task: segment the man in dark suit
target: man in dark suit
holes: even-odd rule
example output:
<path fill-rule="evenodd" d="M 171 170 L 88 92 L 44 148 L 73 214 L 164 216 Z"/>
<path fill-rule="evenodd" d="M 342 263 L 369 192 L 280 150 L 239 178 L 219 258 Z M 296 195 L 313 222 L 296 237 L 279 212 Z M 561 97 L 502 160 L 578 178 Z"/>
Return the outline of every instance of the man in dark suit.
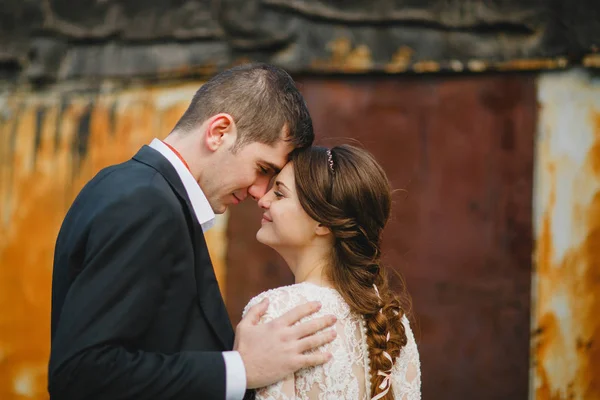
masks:
<path fill-rule="evenodd" d="M 251 389 L 269 385 L 304 367 L 322 364 L 330 358 L 330 354 L 305 352 L 333 340 L 334 334 L 322 330 L 336 322 L 332 315 L 296 325 L 300 319 L 318 310 L 318 304 L 308 303 L 268 324 L 257 324 L 268 305 L 263 303 L 253 308 L 237 327 L 235 338 L 213 270 L 203 232 L 211 226 L 215 216 L 248 197 L 256 200 L 264 195 L 273 176 L 284 167 L 292 150 L 310 145 L 314 138 L 311 119 L 303 99 L 288 74 L 272 66 L 256 64 L 240 66 L 216 75 L 199 89 L 186 112 L 164 141 L 156 139 L 128 161 L 102 170 L 82 189 L 66 215 L 56 243 L 52 289 L 51 348 L 48 389 L 53 400 L 239 399 L 252 394 Z"/>

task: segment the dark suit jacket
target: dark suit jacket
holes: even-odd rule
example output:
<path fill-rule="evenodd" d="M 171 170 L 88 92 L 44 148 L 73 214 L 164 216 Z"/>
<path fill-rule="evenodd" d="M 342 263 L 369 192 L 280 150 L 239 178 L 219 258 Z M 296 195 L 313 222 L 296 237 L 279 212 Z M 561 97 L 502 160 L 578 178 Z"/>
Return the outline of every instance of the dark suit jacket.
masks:
<path fill-rule="evenodd" d="M 160 153 L 145 145 L 130 161 L 101 170 L 82 190 L 66 215 L 56 243 L 52 286 L 51 345 L 48 389 L 53 400 L 86 399 L 116 400 L 120 399 L 143 400 L 175 399 L 182 400 L 225 399 L 225 367 L 221 351 L 233 349 L 233 330 L 222 299 L 202 231 L 184 187 L 175 169 Z"/>

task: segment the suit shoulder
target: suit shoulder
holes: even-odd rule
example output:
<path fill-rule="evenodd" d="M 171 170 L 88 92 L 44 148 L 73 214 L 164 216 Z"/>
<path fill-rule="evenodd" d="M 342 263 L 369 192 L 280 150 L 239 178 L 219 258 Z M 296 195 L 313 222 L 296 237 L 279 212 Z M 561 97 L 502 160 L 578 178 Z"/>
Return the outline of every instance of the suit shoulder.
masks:
<path fill-rule="evenodd" d="M 105 215 L 110 215 L 116 211 L 120 213 L 128 212 L 149 217 L 156 213 L 160 209 L 160 214 L 165 218 L 172 218 L 179 214 L 180 205 L 176 195 L 163 177 L 155 169 L 140 167 L 138 162 L 127 162 L 122 164 L 106 168 L 99 172 L 79 193 L 72 204 L 62 225 L 75 221 L 84 222 L 90 222 Z"/>
<path fill-rule="evenodd" d="M 122 199 L 126 199 L 131 196 L 144 195 L 150 195 L 167 198 L 172 196 L 174 199 L 174 194 L 165 178 L 156 170 L 134 160 L 131 160 L 124 163 L 105 168 L 98 173 L 86 186 L 82 191 L 101 193 L 114 200 Z"/>

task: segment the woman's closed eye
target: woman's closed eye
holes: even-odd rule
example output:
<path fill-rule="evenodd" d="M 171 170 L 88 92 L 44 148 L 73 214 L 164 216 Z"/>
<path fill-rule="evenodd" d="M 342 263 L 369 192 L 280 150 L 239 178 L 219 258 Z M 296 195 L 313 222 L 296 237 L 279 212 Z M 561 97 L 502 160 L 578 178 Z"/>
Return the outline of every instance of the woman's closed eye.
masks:
<path fill-rule="evenodd" d="M 277 199 L 278 197 L 278 199 L 284 197 L 282 193 L 278 191 L 275 191 L 273 192 Z"/>

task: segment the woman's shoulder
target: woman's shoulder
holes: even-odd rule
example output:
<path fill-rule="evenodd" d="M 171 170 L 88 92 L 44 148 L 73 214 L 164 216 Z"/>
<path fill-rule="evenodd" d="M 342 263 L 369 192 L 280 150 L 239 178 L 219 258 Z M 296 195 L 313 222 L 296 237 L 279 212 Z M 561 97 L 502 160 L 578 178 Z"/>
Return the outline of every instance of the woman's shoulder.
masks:
<path fill-rule="evenodd" d="M 322 306 L 320 311 L 313 315 L 313 317 L 333 313 L 339 318 L 343 317 L 348 313 L 348 308 L 342 297 L 335 289 L 318 286 L 307 282 L 274 288 L 266 291 L 252 298 L 246 306 L 243 312 L 244 317 L 249 309 L 258 304 L 266 298 L 269 300 L 269 306 L 266 314 L 263 320 L 266 321 L 279 317 L 297 306 L 312 301 L 317 301 L 321 302 Z"/>

